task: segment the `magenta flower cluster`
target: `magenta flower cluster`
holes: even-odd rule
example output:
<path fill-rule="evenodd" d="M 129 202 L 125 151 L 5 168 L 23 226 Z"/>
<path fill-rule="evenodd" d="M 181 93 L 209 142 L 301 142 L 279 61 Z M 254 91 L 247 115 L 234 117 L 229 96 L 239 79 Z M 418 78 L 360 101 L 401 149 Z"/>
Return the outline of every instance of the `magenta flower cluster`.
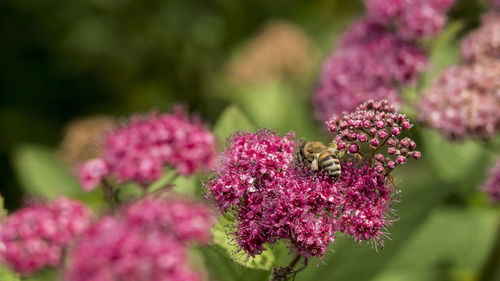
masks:
<path fill-rule="evenodd" d="M 91 190 L 103 179 L 111 174 L 120 182 L 133 181 L 143 185 L 148 184 L 160 178 L 163 173 L 164 166 L 170 166 L 176 169 L 179 174 L 188 176 L 202 169 L 212 168 L 215 163 L 216 156 L 216 143 L 214 135 L 204 127 L 200 120 L 190 118 L 184 110 L 178 108 L 171 114 L 162 114 L 152 113 L 147 116 L 135 116 L 125 125 L 116 131 L 108 135 L 103 146 L 103 156 L 99 159 L 93 159 L 79 167 L 77 174 L 84 189 Z"/>
<path fill-rule="evenodd" d="M 367 11 L 364 17 L 351 26 L 341 37 L 339 47 L 325 62 L 313 99 L 316 118 L 321 121 L 325 121 L 333 114 L 340 114 L 345 111 L 350 112 L 363 102 L 370 99 L 378 100 L 385 99 L 397 106 L 398 100 L 398 87 L 413 83 L 420 74 L 427 68 L 427 58 L 425 52 L 417 43 L 416 39 L 435 35 L 441 28 L 445 20 L 445 13 L 450 7 L 453 0 L 366 0 Z"/>
<path fill-rule="evenodd" d="M 500 7 L 500 0 L 490 0 L 489 3 L 492 9 L 499 9 Z"/>
<path fill-rule="evenodd" d="M 413 126 L 408 118 L 403 114 L 397 113 L 395 108 L 386 101 L 376 101 L 370 100 L 357 107 L 357 110 L 349 114 L 344 114 L 340 116 L 333 116 L 327 123 L 328 129 L 336 135 L 337 148 L 340 152 L 344 150 L 351 154 L 356 154 L 360 155 L 365 159 L 370 159 L 377 172 L 382 173 L 386 173 L 391 171 L 398 165 L 404 164 L 408 157 L 419 159 L 421 155 L 420 151 L 415 151 L 416 145 L 414 141 L 407 137 L 399 139 L 404 131 L 410 130 Z M 359 148 L 364 144 L 370 147 L 369 154 L 363 154 Z M 382 147 L 387 147 L 385 151 L 386 157 L 382 152 Z"/>
<path fill-rule="evenodd" d="M 436 36 L 443 27 L 446 21 L 446 12 L 450 9 L 455 0 L 363 0 L 367 9 L 367 16 L 373 20 L 385 26 L 393 26 L 396 30 L 397 34 L 402 38 L 410 40 L 414 40 L 426 37 L 431 37 Z"/>
<path fill-rule="evenodd" d="M 90 225 L 91 217 L 91 213 L 89 209 L 80 203 L 64 197 L 60 197 L 50 203 L 45 205 L 41 204 L 34 204 L 24 208 L 10 215 L 0 229 L 0 259 L 3 263 L 8 265 L 17 272 L 24 275 L 28 275 L 47 266 L 58 266 L 62 264 L 64 249 L 81 233 Z"/>
<path fill-rule="evenodd" d="M 483 62 L 487 62 L 500 59 L 500 14 L 497 12 L 491 12 L 482 16 L 480 28 L 468 34 L 462 42 L 461 47 L 461 52 L 464 59 L 470 63 Z"/>
<path fill-rule="evenodd" d="M 84 234 L 69 256 L 69 263 L 66 273 L 66 280 L 71 281 L 111 281 L 115 280 L 132 281 L 138 280 L 149 281 L 194 281 L 201 280 L 200 276 L 189 267 L 187 260 L 188 243 L 208 243 L 210 239 L 210 229 L 215 221 L 212 211 L 204 204 L 175 199 L 146 198 L 124 209 L 118 214 L 114 216 L 106 216 L 91 226 Z"/>
<path fill-rule="evenodd" d="M 500 96 L 498 95 L 500 88 L 500 82 L 498 78 L 500 74 L 500 64 L 474 64 L 472 65 L 463 65 L 453 66 L 444 71 L 433 84 L 430 89 L 426 91 L 422 97 L 419 105 L 420 111 L 420 120 L 437 129 L 446 136 L 451 139 L 462 139 L 467 136 L 483 139 L 489 139 L 495 135 L 500 129 Z"/>
<path fill-rule="evenodd" d="M 313 256 L 322 257 L 330 244 L 334 242 L 336 231 L 353 236 L 356 241 L 368 240 L 381 241 L 385 228 L 392 223 L 390 212 L 394 190 L 387 183 L 386 174 L 378 172 L 376 168 L 372 168 L 368 160 L 342 158 L 342 173 L 337 181 L 321 171 L 317 172 L 294 157 L 298 143 L 291 132 L 281 138 L 277 133 L 265 130 L 254 133 L 237 133 L 230 138 L 226 149 L 214 174 L 204 184 L 208 191 L 207 197 L 215 202 L 221 211 L 234 218 L 232 236 L 241 249 L 251 256 L 259 255 L 268 245 L 285 240 L 291 249 L 306 258 Z M 404 126 L 408 130 L 412 125 L 396 120 L 393 127 Z M 381 110 L 387 110 L 387 102 L 380 102 Z M 394 147 L 403 148 L 399 141 Z M 364 104 L 366 112 L 370 106 Z M 387 116 L 384 123 L 392 116 Z M 370 121 L 374 119 L 361 120 Z"/>
<path fill-rule="evenodd" d="M 488 179 L 480 186 L 480 189 L 487 194 L 489 198 L 492 203 L 500 203 L 500 160 L 497 160 L 497 161 L 494 167 L 490 170 Z"/>

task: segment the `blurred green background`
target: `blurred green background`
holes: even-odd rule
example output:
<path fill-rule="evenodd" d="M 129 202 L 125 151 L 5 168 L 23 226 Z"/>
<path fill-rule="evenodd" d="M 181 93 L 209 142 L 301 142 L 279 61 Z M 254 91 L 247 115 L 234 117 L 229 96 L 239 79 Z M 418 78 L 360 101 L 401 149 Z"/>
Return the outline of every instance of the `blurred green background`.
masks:
<path fill-rule="evenodd" d="M 95 195 L 83 195 L 60 159 L 58 151 L 67 125 L 72 120 L 96 114 L 120 118 L 155 108 L 165 112 L 175 103 L 186 104 L 190 111 L 201 115 L 205 121 L 213 126 L 222 140 L 231 130 L 266 126 L 284 132 L 294 130 L 300 138 L 327 140 L 328 136 L 313 117 L 310 99 L 323 59 L 332 51 L 335 37 L 364 11 L 361 1 L 330 0 L 311 1 L 303 0 L 204 0 L 155 0 L 147 1 L 117 0 L 43 1 L 29 0 L 21 1 L 5 0 L 0 2 L 0 132 L 0 187 L 7 209 L 13 210 L 21 205 L 24 197 L 40 194 L 51 197 L 64 193 L 85 198 Z M 480 142 L 449 143 L 434 132 L 417 125 L 413 134 L 425 158 L 397 170 L 397 182 L 402 190 L 400 202 L 396 207 L 400 220 L 390 229 L 392 240 L 387 240 L 385 248 L 379 252 L 341 237 L 323 261 L 313 260 L 307 270 L 297 275 L 297 280 L 473 280 L 487 258 L 498 223 L 498 210 L 488 207 L 487 200 L 477 190 L 494 158 L 494 154 Z M 432 67 L 422 80 L 427 83 L 445 66 L 459 61 L 458 44 L 461 36 L 478 25 L 480 15 L 486 8 L 484 1 L 459 0 L 450 14 L 450 23 L 441 36 L 431 42 L 423 42 L 428 48 Z M 213 280 L 264 280 L 267 273 L 257 269 L 243 269 L 218 250 L 209 248 L 203 254 Z M 276 263 L 287 264 L 286 253 L 277 253 Z M 197 179 L 189 183 L 197 186 Z"/>

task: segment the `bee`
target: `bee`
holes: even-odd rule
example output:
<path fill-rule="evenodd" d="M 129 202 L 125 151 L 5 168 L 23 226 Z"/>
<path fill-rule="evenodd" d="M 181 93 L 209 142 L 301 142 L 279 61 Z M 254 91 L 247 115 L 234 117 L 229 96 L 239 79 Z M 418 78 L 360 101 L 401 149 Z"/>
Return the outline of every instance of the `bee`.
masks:
<path fill-rule="evenodd" d="M 341 168 L 340 161 L 334 148 L 326 145 L 320 142 L 312 141 L 314 142 L 304 142 L 300 147 L 299 151 L 299 155 L 303 162 L 307 162 L 310 166 L 313 171 L 316 171 L 320 169 L 324 171 L 331 177 L 335 178 L 339 178 L 341 174 Z"/>

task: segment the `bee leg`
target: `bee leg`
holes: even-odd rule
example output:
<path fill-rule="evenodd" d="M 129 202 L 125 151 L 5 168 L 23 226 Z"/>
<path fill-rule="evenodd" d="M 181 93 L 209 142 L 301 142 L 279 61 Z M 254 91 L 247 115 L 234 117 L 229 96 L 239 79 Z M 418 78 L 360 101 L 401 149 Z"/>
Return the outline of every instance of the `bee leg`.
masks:
<path fill-rule="evenodd" d="M 311 170 L 316 171 L 317 171 L 319 167 L 318 166 L 318 161 L 316 157 L 311 163 Z"/>

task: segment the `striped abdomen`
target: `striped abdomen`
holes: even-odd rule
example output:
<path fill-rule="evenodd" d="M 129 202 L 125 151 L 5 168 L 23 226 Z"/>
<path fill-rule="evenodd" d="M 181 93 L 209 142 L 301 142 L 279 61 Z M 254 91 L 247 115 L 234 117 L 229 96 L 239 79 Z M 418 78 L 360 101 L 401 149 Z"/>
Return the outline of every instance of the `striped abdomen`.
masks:
<path fill-rule="evenodd" d="M 318 160 L 320 168 L 326 172 L 329 176 L 334 177 L 339 177 L 341 173 L 341 167 L 340 162 L 336 154 L 330 151 L 325 151 L 318 155 Z"/>

